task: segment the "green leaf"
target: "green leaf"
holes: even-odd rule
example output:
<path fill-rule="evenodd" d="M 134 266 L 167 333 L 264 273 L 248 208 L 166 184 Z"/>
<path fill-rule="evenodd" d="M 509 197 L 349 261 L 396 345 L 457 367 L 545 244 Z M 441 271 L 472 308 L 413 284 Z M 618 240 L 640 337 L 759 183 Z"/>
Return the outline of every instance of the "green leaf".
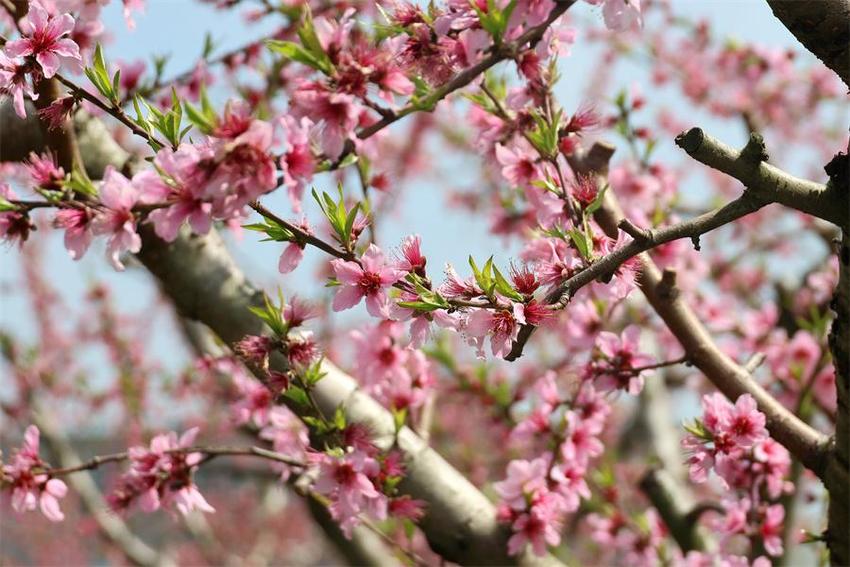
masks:
<path fill-rule="evenodd" d="M 323 359 L 319 359 L 319 360 L 310 365 L 304 372 L 302 379 L 308 387 L 313 387 L 326 376 L 327 373 L 322 370 L 322 365 Z"/>
<path fill-rule="evenodd" d="M 96 188 L 85 173 L 75 166 L 68 180 L 65 184 L 65 187 L 73 192 L 91 197 L 95 197 L 99 194 Z"/>
<path fill-rule="evenodd" d="M 351 251 L 353 243 L 350 242 L 352 229 L 356 219 L 357 213 L 361 205 L 358 201 L 350 211 L 346 210 L 341 183 L 338 187 L 339 200 L 335 201 L 328 193 L 323 192 L 321 198 L 315 188 L 312 189 L 312 194 L 335 233 L 338 240 L 346 250 Z"/>
<path fill-rule="evenodd" d="M 301 407 L 305 407 L 309 406 L 309 400 L 308 396 L 306 392 L 303 388 L 294 385 L 290 385 L 290 387 L 282 394 L 291 400 Z"/>
<path fill-rule="evenodd" d="M 430 303 L 423 301 L 404 301 L 402 302 L 398 302 L 397 305 L 404 308 L 411 309 L 421 312 L 431 312 L 442 308 L 442 306 Z"/>
<path fill-rule="evenodd" d="M 112 80 L 112 91 L 116 98 L 113 101 L 116 105 L 120 102 L 117 98 L 119 92 L 120 78 L 120 74 L 121 72 L 119 68 L 115 73 Z"/>
<path fill-rule="evenodd" d="M 394 422 L 396 432 L 400 431 L 406 422 L 408 413 L 407 408 L 397 409 L 393 408 L 392 411 Z"/>
<path fill-rule="evenodd" d="M 283 319 L 282 312 L 284 305 L 282 300 L 279 306 L 274 305 L 267 295 L 263 293 L 264 307 L 252 306 L 248 307 L 249 311 L 257 316 L 266 323 L 277 336 L 282 338 L 285 337 L 288 331 L 288 326 Z"/>
<path fill-rule="evenodd" d="M 202 59 L 207 60 L 214 50 L 216 46 L 211 34 L 207 32 L 204 39 L 204 44 L 202 54 Z"/>
<path fill-rule="evenodd" d="M 117 105 L 118 99 L 118 72 L 113 78 L 109 75 L 106 62 L 101 44 L 97 44 L 95 50 L 92 61 L 93 66 L 84 68 L 84 72 L 100 94 L 112 103 Z"/>
<path fill-rule="evenodd" d="M 591 259 L 590 252 L 593 244 L 588 242 L 585 233 L 576 229 L 572 229 L 567 232 L 582 257 L 588 260 Z"/>
<path fill-rule="evenodd" d="M 4 198 L 0 196 L 0 212 L 5 212 L 18 210 L 18 206 L 13 204 Z"/>
<path fill-rule="evenodd" d="M 290 41 L 272 40 L 267 40 L 266 45 L 272 51 L 281 55 L 286 59 L 298 62 L 320 71 L 329 73 L 329 69 L 323 65 L 322 61 L 318 59 L 311 53 L 299 44 Z"/>
<path fill-rule="evenodd" d="M 341 406 L 338 406 L 335 411 L 334 415 L 333 424 L 337 430 L 342 431 L 346 428 L 347 422 L 345 413 Z"/>
<path fill-rule="evenodd" d="M 495 288 L 502 296 L 521 302 L 525 299 L 504 277 L 497 267 L 493 266 L 495 277 Z"/>

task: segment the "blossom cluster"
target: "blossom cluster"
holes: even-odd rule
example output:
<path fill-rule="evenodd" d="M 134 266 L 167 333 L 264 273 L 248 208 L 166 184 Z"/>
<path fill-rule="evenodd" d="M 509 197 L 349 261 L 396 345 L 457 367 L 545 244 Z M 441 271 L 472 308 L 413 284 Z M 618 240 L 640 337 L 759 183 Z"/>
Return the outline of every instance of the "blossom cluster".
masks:
<path fill-rule="evenodd" d="M 386 320 L 374 325 L 351 331 L 352 342 L 356 349 L 355 370 L 354 374 L 370 394 L 390 408 L 397 411 L 411 410 L 421 407 L 427 396 L 434 388 L 434 378 L 430 362 L 422 351 L 408 344 L 402 338 L 403 328 L 400 322 Z"/>
<path fill-rule="evenodd" d="M 757 408 L 755 400 L 748 394 L 740 396 L 734 405 L 719 393 L 702 396 L 703 418 L 687 428 L 688 434 L 681 443 L 689 455 L 688 462 L 691 480 L 698 483 L 706 482 L 710 470 L 714 471 L 726 490 L 732 492 L 722 501 L 726 513 L 716 528 L 728 538 L 738 534 L 760 538 L 768 554 L 775 556 L 782 555 L 782 526 L 785 511 L 782 504 L 774 502 L 794 489 L 785 479 L 790 469 L 790 457 L 786 449 L 769 437 L 765 424 L 765 416 Z"/>
<path fill-rule="evenodd" d="M 50 467 L 39 457 L 40 433 L 38 427 L 31 425 L 26 429 L 23 444 L 6 464 L 0 463 L 0 489 L 11 491 L 12 508 L 17 512 L 33 511 L 37 506 L 48 520 L 58 522 L 64 520 L 64 515 L 59 506 L 59 500 L 65 497 L 67 490 L 66 484 L 60 479 L 51 477 L 47 472 Z"/>
<path fill-rule="evenodd" d="M 79 69 L 82 63 L 79 44 L 69 37 L 75 29 L 75 20 L 70 14 L 61 12 L 49 13 L 40 0 L 32 0 L 29 4 L 27 16 L 20 24 L 21 38 L 7 42 L 0 53 L 0 92 L 12 97 L 16 113 L 22 118 L 26 118 L 25 95 L 34 100 L 38 98 L 34 88 L 43 79 L 49 79 L 55 76 L 62 64 Z"/>
<path fill-rule="evenodd" d="M 151 440 L 149 447 L 136 446 L 129 449 L 130 468 L 119 479 L 107 499 L 110 507 L 113 511 L 124 512 L 136 503 L 142 511 L 150 513 L 162 508 L 169 510 L 176 509 L 181 515 L 186 515 L 195 510 L 207 513 L 216 511 L 206 500 L 194 482 L 194 474 L 203 457 L 202 453 L 187 451 L 193 444 L 199 432 L 199 428 L 192 428 L 182 434 L 179 438 L 175 432 L 157 435 Z"/>
<path fill-rule="evenodd" d="M 383 453 L 371 442 L 369 431 L 361 425 L 351 424 L 343 432 L 341 445 L 338 449 L 323 453 L 313 453 L 310 457 L 318 472 L 314 485 L 315 491 L 330 501 L 329 509 L 332 516 L 339 524 L 345 535 L 350 538 L 354 527 L 362 523 L 364 515 L 374 520 L 384 520 L 389 516 L 416 521 L 424 514 L 424 502 L 397 493 L 396 485 L 403 478 L 405 471 L 402 454 L 396 451 Z"/>
<path fill-rule="evenodd" d="M 65 245 L 73 259 L 84 256 L 95 235 L 107 238 L 107 254 L 116 270 L 124 269 L 120 257 L 123 252 L 138 252 L 142 245 L 137 226 L 144 220 L 151 223 L 158 236 L 172 242 L 185 222 L 195 233 L 206 234 L 215 220 L 231 221 L 245 217 L 244 209 L 248 203 L 277 186 L 277 169 L 269 152 L 273 139 L 273 126 L 267 122 L 252 119 L 243 106 L 235 105 L 227 109 L 216 134 L 197 144 L 183 143 L 176 149 L 162 148 L 154 160 L 155 169 L 141 171 L 129 179 L 109 165 L 98 187 L 90 186 L 87 190 L 97 198 L 70 202 L 55 213 L 54 224 L 65 231 Z M 54 164 L 49 156 L 33 156 L 28 170 L 35 186 L 40 190 L 56 192 L 77 182 Z M 24 240 L 27 236 L 28 214 L 13 205 L 0 212 L 3 238 Z M 1 189 L 5 200 L 11 202 L 17 197 L 5 183 Z"/>
<path fill-rule="evenodd" d="M 517 424 L 511 434 L 512 440 L 522 447 L 546 439 L 555 442 L 555 448 L 532 460 L 516 460 L 509 462 L 506 479 L 493 485 L 500 497 L 499 518 L 510 524 L 513 534 L 508 543 L 510 555 L 519 554 L 528 543 L 537 555 L 545 554 L 548 546 L 557 546 L 561 539 L 561 530 L 567 515 L 577 510 L 582 500 L 590 498 L 591 494 L 586 478 L 592 460 L 603 452 L 603 445 L 600 439 L 611 408 L 590 381 L 582 383 L 571 399 L 562 399 L 553 373 L 548 373 L 535 382 L 534 391 L 539 400 L 533 412 Z"/>

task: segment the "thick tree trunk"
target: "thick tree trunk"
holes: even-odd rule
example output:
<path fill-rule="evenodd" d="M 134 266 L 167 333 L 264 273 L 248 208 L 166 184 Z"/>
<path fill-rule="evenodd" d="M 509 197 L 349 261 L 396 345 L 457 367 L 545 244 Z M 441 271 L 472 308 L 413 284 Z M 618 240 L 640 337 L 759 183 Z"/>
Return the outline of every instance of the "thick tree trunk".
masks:
<path fill-rule="evenodd" d="M 831 453 L 824 480 L 829 493 L 828 526 L 826 536 L 826 542 L 829 549 L 831 564 L 836 565 L 850 565 L 850 474 L 848 470 L 850 466 L 850 233 L 845 229 L 838 253 L 839 267 L 839 281 L 831 304 L 835 314 L 829 339 L 836 375 L 837 398 L 836 429 L 834 437 L 834 447 Z"/>

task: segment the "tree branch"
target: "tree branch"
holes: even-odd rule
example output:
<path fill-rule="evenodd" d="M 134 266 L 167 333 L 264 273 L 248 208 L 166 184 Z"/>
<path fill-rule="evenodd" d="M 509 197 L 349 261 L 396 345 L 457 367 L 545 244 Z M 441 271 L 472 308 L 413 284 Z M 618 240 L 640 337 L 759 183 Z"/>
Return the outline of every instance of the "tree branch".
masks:
<path fill-rule="evenodd" d="M 406 458 L 407 474 L 399 487 L 403 492 L 426 502 L 426 514 L 418 524 L 434 550 L 449 561 L 465 564 L 483 564 L 562 565 L 551 555 L 538 558 L 528 549 L 519 556 L 507 556 L 507 541 L 510 535 L 509 527 L 497 521 L 495 508 L 488 498 L 406 426 L 398 433 L 397 442 Z M 230 345 L 249 335 L 258 335 L 268 330 L 247 307 L 263 305 L 263 293 L 255 288 L 236 265 L 216 230 L 203 237 L 182 235 L 169 245 L 157 238 L 149 225 L 142 225 L 143 248 L 138 257 L 158 280 L 164 293 L 171 298 L 180 314 L 203 323 Z M 339 406 L 344 407 L 349 422 L 363 423 L 372 431 L 379 446 L 388 448 L 396 438 L 392 414 L 358 388 L 356 381 L 329 362 L 325 362 L 323 369 L 327 374 L 314 390 L 317 403 L 324 412 L 331 413 Z M 81 148 L 89 174 L 99 178 L 104 161 L 95 158 L 89 168 L 89 152 L 109 154 L 112 158 L 128 157 L 104 128 L 94 128 L 86 140 L 81 140 Z M 271 365 L 273 369 L 286 370 L 282 357 L 274 356 Z"/>
<path fill-rule="evenodd" d="M 776 202 L 828 221 L 846 229 L 850 218 L 850 196 L 832 183 L 824 185 L 795 177 L 765 162 L 764 145 L 759 135 L 753 134 L 743 150 L 737 151 L 712 137 L 699 128 L 694 128 L 677 136 L 676 143 L 693 158 L 710 167 L 738 179 L 756 196 L 766 202 Z"/>

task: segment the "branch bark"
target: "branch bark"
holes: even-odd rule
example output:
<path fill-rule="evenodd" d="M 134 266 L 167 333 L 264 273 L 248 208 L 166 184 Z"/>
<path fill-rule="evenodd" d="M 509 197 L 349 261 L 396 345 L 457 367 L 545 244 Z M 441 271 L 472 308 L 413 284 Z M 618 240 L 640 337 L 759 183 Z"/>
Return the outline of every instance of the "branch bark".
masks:
<path fill-rule="evenodd" d="M 850 196 L 833 183 L 824 185 L 793 176 L 767 163 L 764 145 L 759 135 L 753 134 L 745 148 L 739 152 L 707 134 L 700 128 L 694 128 L 677 136 L 676 143 L 693 158 L 710 167 L 738 179 L 752 192 L 766 202 L 775 202 L 831 222 L 846 230 L 850 217 Z"/>
<path fill-rule="evenodd" d="M 802 45 L 838 75 L 848 88 L 850 88 L 850 0 L 766 0 L 774 14 Z"/>
<path fill-rule="evenodd" d="M 850 489 L 850 424 L 850 231 L 845 230 L 838 250 L 839 270 L 839 279 L 831 305 L 835 315 L 829 337 L 829 341 L 836 374 L 837 403 L 834 445 L 829 458 L 824 481 L 829 493 L 828 526 L 826 534 L 826 542 L 833 565 L 850 565 Z"/>

